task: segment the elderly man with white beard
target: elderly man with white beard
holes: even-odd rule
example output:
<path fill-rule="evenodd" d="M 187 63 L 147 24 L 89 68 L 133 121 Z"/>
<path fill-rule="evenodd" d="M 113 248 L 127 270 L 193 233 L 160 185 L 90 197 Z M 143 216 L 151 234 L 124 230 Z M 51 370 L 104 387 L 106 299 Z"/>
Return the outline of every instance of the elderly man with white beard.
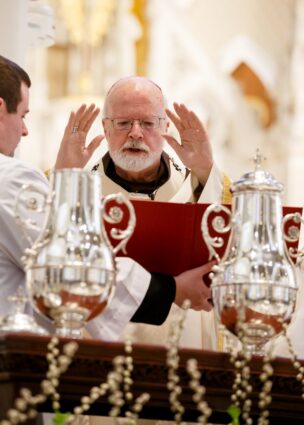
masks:
<path fill-rule="evenodd" d="M 162 90 L 157 84 L 145 77 L 132 76 L 118 80 L 107 93 L 102 113 L 102 123 L 105 137 L 108 143 L 108 151 L 92 169 L 102 174 L 103 195 L 120 192 L 130 197 L 157 201 L 218 203 L 229 202 L 229 179 L 220 172 L 214 163 L 211 146 L 203 124 L 194 112 L 190 111 L 185 105 L 174 103 L 174 112 L 168 109 Z M 75 141 L 63 140 L 56 163 L 56 169 L 73 166 L 85 167 L 88 160 L 88 148 L 100 142 L 103 137 L 96 138 L 86 147 L 86 137 L 92 122 L 90 115 L 83 117 L 81 108 L 74 117 Z M 186 346 L 209 349 L 217 349 L 217 328 L 213 313 L 189 312 L 181 344 Z M 160 327 L 136 325 L 133 337 L 135 341 L 154 343 L 166 343 L 169 325 L 173 318 L 173 311 L 169 319 Z M 179 164 L 166 152 L 165 140 L 181 160 Z M 167 133 L 171 121 L 177 129 L 180 141 Z"/>
<path fill-rule="evenodd" d="M 189 110 L 185 105 L 174 103 L 174 113 L 166 108 L 166 101 L 160 87 L 152 81 L 144 77 L 133 76 L 118 80 L 109 90 L 106 97 L 102 113 L 102 123 L 105 137 L 108 143 L 108 151 L 92 169 L 104 175 L 103 187 L 104 195 L 123 191 L 127 195 L 161 201 L 192 202 L 227 202 L 229 195 L 227 179 L 218 169 L 214 163 L 211 146 L 203 125 L 195 113 Z M 85 148 L 86 136 L 90 126 L 84 125 L 78 129 L 78 144 L 62 143 L 56 166 L 58 168 L 73 166 L 84 167 L 88 161 L 87 152 Z M 179 132 L 180 142 L 167 133 L 170 123 L 168 116 Z M 183 164 L 179 163 L 166 153 L 165 140 L 174 150 Z M 81 114 L 78 121 L 81 122 Z"/>

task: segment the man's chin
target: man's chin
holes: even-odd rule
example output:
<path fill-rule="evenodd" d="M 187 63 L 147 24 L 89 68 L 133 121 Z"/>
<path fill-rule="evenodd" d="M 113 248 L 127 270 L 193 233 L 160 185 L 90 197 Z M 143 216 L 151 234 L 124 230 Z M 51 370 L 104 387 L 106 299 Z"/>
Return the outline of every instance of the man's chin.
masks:
<path fill-rule="evenodd" d="M 123 169 L 127 171 L 133 171 L 137 172 L 145 170 L 146 168 L 150 166 L 152 162 L 150 158 L 148 159 L 143 155 L 132 155 L 134 154 L 126 156 L 122 159 L 114 160 L 115 165 L 116 165 Z"/>
<path fill-rule="evenodd" d="M 135 156 L 141 157 L 145 157 L 149 154 L 147 152 L 142 150 L 136 149 L 128 149 L 123 151 L 125 157 L 137 157 Z"/>
<path fill-rule="evenodd" d="M 143 171 L 147 168 L 148 168 L 150 164 L 145 164 L 139 163 L 135 161 L 129 161 L 128 163 L 116 164 L 117 165 L 122 169 L 126 171 L 130 171 L 139 172 Z"/>

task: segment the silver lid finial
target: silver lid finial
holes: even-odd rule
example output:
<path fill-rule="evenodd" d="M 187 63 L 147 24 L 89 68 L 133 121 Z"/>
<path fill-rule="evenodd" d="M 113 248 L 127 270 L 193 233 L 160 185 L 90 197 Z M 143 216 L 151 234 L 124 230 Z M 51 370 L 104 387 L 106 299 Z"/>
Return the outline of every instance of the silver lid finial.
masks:
<path fill-rule="evenodd" d="M 255 165 L 255 170 L 261 169 L 262 163 L 263 161 L 267 159 L 266 157 L 262 155 L 259 148 L 257 148 L 256 151 L 255 158 L 254 156 L 253 161 Z"/>

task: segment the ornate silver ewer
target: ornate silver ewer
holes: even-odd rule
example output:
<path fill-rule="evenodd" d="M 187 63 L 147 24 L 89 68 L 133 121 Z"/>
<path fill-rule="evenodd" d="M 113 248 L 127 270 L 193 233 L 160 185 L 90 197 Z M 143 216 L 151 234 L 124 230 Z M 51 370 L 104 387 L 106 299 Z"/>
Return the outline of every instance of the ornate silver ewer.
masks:
<path fill-rule="evenodd" d="M 295 270 L 286 246 L 286 240 L 293 241 L 298 240 L 298 232 L 291 232 L 298 228 L 295 225 L 289 228 L 289 235 L 285 234 L 287 221 L 292 220 L 299 224 L 301 218 L 298 213 L 286 215 L 283 220 L 282 212 L 281 193 L 283 189 L 283 185 L 274 179 L 272 175 L 261 168 L 261 156 L 257 153 L 255 160 L 256 165 L 254 171 L 246 174 L 239 180 L 232 184 L 232 209 L 218 205 L 209 205 L 202 219 L 202 229 L 203 237 L 209 249 L 210 257 L 215 257 L 219 263 L 212 269 L 212 293 L 215 310 L 221 323 L 241 340 L 246 351 L 254 353 L 261 353 L 265 343 L 282 331 L 284 323 L 289 323 L 294 308 L 297 290 Z M 229 239 L 224 255 L 221 260 L 216 250 L 224 245 L 223 235 L 230 231 Z"/>
<path fill-rule="evenodd" d="M 116 272 L 115 255 L 120 249 L 124 249 L 135 227 L 135 214 L 132 204 L 121 194 L 115 194 L 102 198 L 101 176 L 97 173 L 92 173 L 77 169 L 55 170 L 50 177 L 51 192 L 45 199 L 45 205 L 40 207 L 41 212 L 46 212 L 44 224 L 39 237 L 25 253 L 26 277 L 28 290 L 34 308 L 42 315 L 53 321 L 58 336 L 77 338 L 82 337 L 82 330 L 85 323 L 99 315 L 106 306 L 114 289 Z M 25 203 L 34 210 L 38 203 L 32 194 L 33 188 L 25 187 L 20 194 L 16 205 L 16 215 L 24 228 L 28 227 L 28 223 L 22 219 L 20 211 L 20 200 L 25 198 L 29 191 L 32 197 Z M 113 248 L 106 231 L 105 223 L 111 223 L 110 237 L 120 242 Z M 126 210 L 128 214 L 127 223 L 123 229 L 115 227 L 126 217 Z"/>

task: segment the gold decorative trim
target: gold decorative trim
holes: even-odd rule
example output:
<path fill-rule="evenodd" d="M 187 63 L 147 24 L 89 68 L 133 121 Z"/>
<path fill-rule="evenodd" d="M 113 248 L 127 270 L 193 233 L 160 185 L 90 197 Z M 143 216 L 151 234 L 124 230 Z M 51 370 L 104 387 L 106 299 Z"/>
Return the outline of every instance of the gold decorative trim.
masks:
<path fill-rule="evenodd" d="M 224 174 L 223 177 L 223 185 L 222 202 L 225 204 L 231 204 L 232 199 L 232 195 L 230 189 L 231 184 L 231 180 L 228 176 Z"/>
<path fill-rule="evenodd" d="M 149 23 L 146 12 L 147 6 L 147 0 L 133 0 L 133 4 L 131 12 L 137 19 L 141 27 L 142 32 L 140 38 L 135 42 L 136 58 L 136 74 L 142 76 L 147 75 L 148 55 L 149 51 L 149 29 L 150 31 Z"/>

